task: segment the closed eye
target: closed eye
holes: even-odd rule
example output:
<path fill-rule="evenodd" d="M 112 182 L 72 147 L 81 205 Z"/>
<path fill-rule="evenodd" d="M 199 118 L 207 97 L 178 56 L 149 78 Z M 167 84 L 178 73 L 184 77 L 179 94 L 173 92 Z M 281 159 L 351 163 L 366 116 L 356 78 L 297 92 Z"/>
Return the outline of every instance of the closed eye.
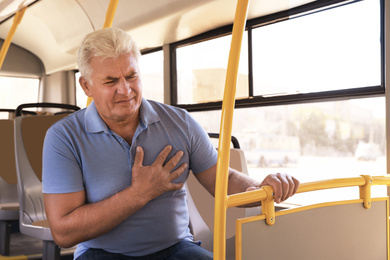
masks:
<path fill-rule="evenodd" d="M 115 84 L 118 80 L 117 78 L 109 78 L 102 84 L 107 85 L 111 85 Z"/>
<path fill-rule="evenodd" d="M 138 74 L 133 74 L 128 76 L 127 75 L 126 80 L 130 81 L 134 81 L 138 76 Z"/>

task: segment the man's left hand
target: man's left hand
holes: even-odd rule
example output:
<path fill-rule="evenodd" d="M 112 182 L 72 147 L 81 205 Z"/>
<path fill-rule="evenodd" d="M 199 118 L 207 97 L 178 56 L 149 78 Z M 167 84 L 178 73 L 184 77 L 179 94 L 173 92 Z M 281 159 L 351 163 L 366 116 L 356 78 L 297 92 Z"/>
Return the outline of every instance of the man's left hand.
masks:
<path fill-rule="evenodd" d="M 300 182 L 295 178 L 289 175 L 282 173 L 279 173 L 275 174 L 271 174 L 266 177 L 259 186 L 260 187 L 251 187 L 247 188 L 247 191 L 249 191 L 257 189 L 263 186 L 270 186 L 273 188 L 274 192 L 274 199 L 276 203 L 280 203 L 284 201 L 295 194 L 299 186 Z"/>

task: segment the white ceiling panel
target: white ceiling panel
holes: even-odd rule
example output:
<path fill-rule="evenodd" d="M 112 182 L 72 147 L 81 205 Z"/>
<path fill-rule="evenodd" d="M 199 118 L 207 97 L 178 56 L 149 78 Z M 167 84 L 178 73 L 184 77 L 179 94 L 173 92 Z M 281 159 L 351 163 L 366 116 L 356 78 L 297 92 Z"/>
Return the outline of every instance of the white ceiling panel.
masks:
<path fill-rule="evenodd" d="M 17 30 L 12 42 L 32 52 L 42 60 L 48 74 L 64 69 L 76 69 L 76 52 L 85 34 L 103 27 L 106 11 L 110 0 L 40 0 L 27 8 L 24 17 Z M 165 0 L 161 1 L 151 0 L 120 0 L 112 24 L 131 33 L 139 45 L 141 49 L 156 47 L 190 37 L 233 22 L 237 0 Z M 248 15 L 249 19 L 284 10 L 313 1 L 311 0 L 252 0 L 249 9 Z M 35 1 L 22 1 L 0 0 L 0 20 L 15 12 L 22 4 L 27 5 Z M 14 19 L 9 19 L 0 24 L 0 38 L 5 39 Z"/>

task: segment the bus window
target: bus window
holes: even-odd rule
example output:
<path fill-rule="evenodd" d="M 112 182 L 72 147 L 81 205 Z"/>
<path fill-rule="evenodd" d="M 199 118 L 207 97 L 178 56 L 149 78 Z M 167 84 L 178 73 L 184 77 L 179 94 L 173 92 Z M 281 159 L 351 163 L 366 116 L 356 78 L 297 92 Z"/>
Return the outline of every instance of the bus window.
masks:
<path fill-rule="evenodd" d="M 85 94 L 82 88 L 79 83 L 80 72 L 76 72 L 75 74 L 76 80 L 76 105 L 81 108 L 85 108 L 87 103 L 87 98 L 88 98 Z"/>
<path fill-rule="evenodd" d="M 265 107 L 259 107 L 236 109 L 234 113 L 232 135 L 238 139 L 246 157 L 249 175 L 259 180 L 272 173 L 281 172 L 291 174 L 302 182 L 308 182 L 323 179 L 354 177 L 365 174 L 372 175 L 386 175 L 386 165 L 385 148 L 386 144 L 385 129 L 385 101 L 384 97 L 339 101 Z M 207 132 L 219 132 L 221 111 L 191 112 L 191 114 L 200 122 Z M 375 153 L 370 154 L 369 159 L 362 160 L 364 151 L 362 144 L 371 147 L 375 147 Z M 374 187 L 373 195 L 386 195 L 386 187 Z M 356 197 L 356 190 L 351 190 L 350 194 L 344 190 L 342 196 Z M 330 199 L 321 195 L 321 199 Z"/>
<path fill-rule="evenodd" d="M 366 87 L 381 85 L 380 6 L 378 0 L 367 0 L 303 16 L 277 23 L 253 29 L 253 39 L 254 95 L 268 96 L 273 95 L 284 95 Z"/>
<path fill-rule="evenodd" d="M 211 101 L 222 100 L 228 60 L 231 39 L 231 35 L 222 37 L 194 44 L 181 47 L 176 50 L 177 54 L 177 78 L 178 104 L 193 104 Z M 243 97 L 248 97 L 248 65 L 247 36 L 244 34 L 241 53 L 238 82 L 237 86 L 236 95 L 238 98 Z"/>
<path fill-rule="evenodd" d="M 28 78 L 12 77 L 0 77 L 0 108 L 15 109 L 19 105 L 23 103 L 34 103 L 38 102 L 39 83 L 39 79 Z M 0 119 L 5 119 L 9 117 L 4 113 L 0 113 Z"/>
<path fill-rule="evenodd" d="M 146 54 L 145 54 L 140 58 L 140 62 L 139 64 L 142 82 L 142 96 L 147 99 L 149 99 L 160 102 L 164 103 L 164 81 L 163 58 L 163 51 L 158 51 Z"/>

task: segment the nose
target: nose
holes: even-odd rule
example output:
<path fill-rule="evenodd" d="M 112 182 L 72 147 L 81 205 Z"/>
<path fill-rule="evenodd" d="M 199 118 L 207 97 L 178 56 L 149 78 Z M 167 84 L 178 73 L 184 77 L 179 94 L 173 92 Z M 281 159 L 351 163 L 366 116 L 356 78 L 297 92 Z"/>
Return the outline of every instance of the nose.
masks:
<path fill-rule="evenodd" d="M 126 79 L 125 78 L 121 78 L 118 83 L 117 86 L 117 93 L 121 95 L 128 96 L 131 91 L 131 89 L 130 82 L 126 81 Z"/>

